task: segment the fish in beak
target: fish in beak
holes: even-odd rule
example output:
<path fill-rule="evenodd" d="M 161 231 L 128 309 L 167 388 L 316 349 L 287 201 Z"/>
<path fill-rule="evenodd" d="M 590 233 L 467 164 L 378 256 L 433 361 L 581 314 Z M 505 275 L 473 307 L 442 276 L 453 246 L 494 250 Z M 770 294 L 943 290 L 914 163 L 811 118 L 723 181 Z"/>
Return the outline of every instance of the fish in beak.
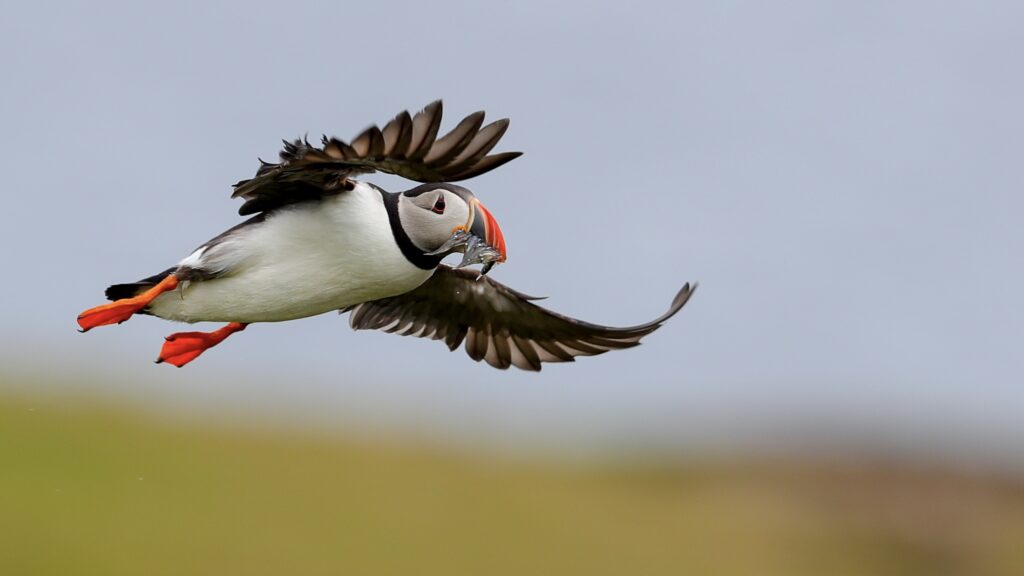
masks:
<path fill-rule="evenodd" d="M 472 198 L 469 203 L 471 208 L 468 223 L 463 227 L 457 228 L 449 239 L 438 249 L 426 254 L 431 255 L 447 254 L 456 251 L 464 252 L 463 260 L 455 267 L 460 268 L 473 264 L 482 263 L 481 274 L 485 274 L 497 263 L 503 262 L 507 259 L 505 240 L 496 220 L 478 199 Z"/>

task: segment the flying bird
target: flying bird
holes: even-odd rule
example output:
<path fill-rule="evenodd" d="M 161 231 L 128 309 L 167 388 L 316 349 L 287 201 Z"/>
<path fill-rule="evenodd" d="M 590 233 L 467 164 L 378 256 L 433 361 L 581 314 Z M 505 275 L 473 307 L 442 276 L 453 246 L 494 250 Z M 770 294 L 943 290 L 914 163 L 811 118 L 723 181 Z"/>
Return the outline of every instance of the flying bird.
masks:
<path fill-rule="evenodd" d="M 209 240 L 171 268 L 137 282 L 112 285 L 105 291 L 110 303 L 85 310 L 77 319 L 81 331 L 125 321 L 137 313 L 180 322 L 221 321 L 227 324 L 214 332 L 179 332 L 166 337 L 157 361 L 181 367 L 252 323 L 288 321 L 333 311 L 348 312 L 351 327 L 442 340 L 452 351 L 464 342 L 468 356 L 496 367 L 539 371 L 544 362 L 559 362 L 634 346 L 683 308 L 696 286 L 684 285 L 665 314 L 649 322 L 628 328 L 613 328 L 580 321 L 537 306 L 533 298 L 486 277 L 492 265 L 506 261 L 506 243 L 495 217 L 469 189 L 454 183 L 486 173 L 522 155 L 518 152 L 489 153 L 503 136 L 510 120 L 502 119 L 484 126 L 484 111 L 468 115 L 446 134 L 438 138 L 443 104 L 436 100 L 414 116 L 402 111 L 382 129 L 372 125 L 350 142 L 324 136 L 320 148 L 305 140 L 285 141 L 279 163 L 262 162 L 253 178 L 235 183 L 233 196 L 243 199 L 239 214 L 254 216 Z M 353 177 L 374 172 L 391 173 L 421 184 L 402 192 L 391 192 Z M 442 264 L 443 258 L 458 251 L 464 255 L 457 267 Z M 465 266 L 483 264 L 479 272 Z"/>

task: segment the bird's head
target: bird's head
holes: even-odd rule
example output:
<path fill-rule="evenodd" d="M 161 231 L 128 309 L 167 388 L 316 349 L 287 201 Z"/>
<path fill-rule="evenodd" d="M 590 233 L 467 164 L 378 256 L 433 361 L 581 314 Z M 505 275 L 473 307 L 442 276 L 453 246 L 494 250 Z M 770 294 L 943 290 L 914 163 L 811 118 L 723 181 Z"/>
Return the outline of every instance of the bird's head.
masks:
<path fill-rule="evenodd" d="M 454 252 L 464 252 L 464 257 L 458 267 L 479 263 L 483 263 L 482 273 L 486 274 L 493 265 L 506 260 L 506 248 L 504 238 L 497 221 L 469 189 L 453 184 L 442 183 L 438 184 L 425 184 L 404 192 L 399 197 L 398 209 L 402 227 L 412 242 L 426 254 L 445 256 Z"/>

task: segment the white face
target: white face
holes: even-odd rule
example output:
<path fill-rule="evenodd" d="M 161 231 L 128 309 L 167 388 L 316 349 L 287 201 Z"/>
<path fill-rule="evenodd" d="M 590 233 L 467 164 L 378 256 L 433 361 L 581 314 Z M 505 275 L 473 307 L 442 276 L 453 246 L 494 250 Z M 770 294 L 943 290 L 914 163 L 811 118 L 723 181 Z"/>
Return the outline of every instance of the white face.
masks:
<path fill-rule="evenodd" d="M 468 225 L 471 210 L 465 199 L 450 191 L 441 188 L 427 191 L 412 197 L 401 195 L 399 199 L 399 218 L 403 227 L 413 244 L 425 252 L 429 252 L 440 248 L 452 235 L 455 230 Z"/>

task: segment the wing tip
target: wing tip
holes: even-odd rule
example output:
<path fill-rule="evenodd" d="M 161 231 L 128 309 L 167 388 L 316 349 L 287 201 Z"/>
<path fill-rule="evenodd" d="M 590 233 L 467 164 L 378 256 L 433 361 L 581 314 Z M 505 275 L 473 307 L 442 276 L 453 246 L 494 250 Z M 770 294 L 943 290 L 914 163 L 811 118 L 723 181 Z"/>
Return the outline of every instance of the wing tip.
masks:
<path fill-rule="evenodd" d="M 670 309 L 673 313 L 679 310 L 685 305 L 696 290 L 699 284 L 698 282 L 692 282 L 694 283 L 687 282 L 679 291 L 673 300 Z"/>

